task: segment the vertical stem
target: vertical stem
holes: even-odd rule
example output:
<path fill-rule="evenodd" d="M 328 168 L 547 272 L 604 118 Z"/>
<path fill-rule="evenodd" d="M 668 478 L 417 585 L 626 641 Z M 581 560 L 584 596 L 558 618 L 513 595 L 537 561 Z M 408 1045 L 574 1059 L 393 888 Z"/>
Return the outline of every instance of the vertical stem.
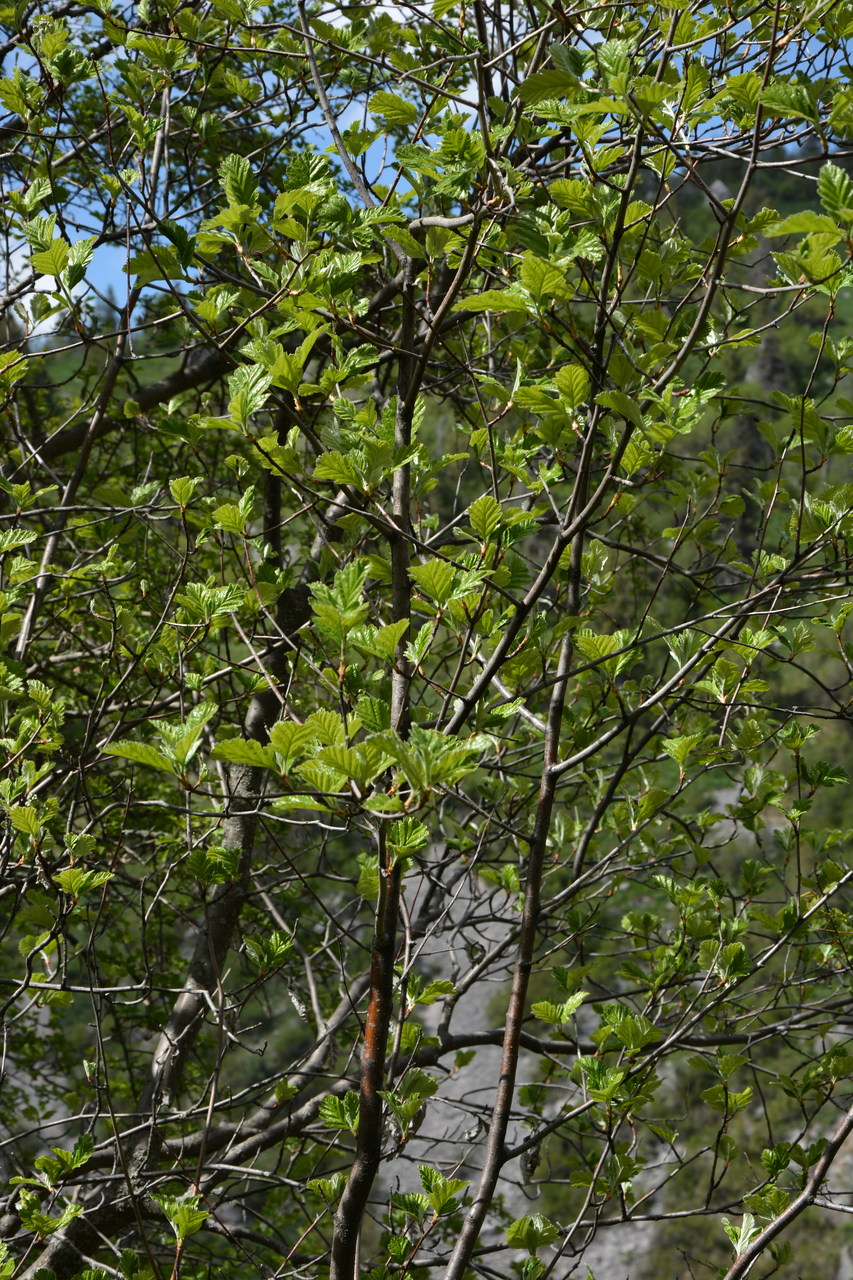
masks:
<path fill-rule="evenodd" d="M 356 1153 L 334 1222 L 330 1280 L 358 1280 L 359 1270 L 358 1244 L 362 1219 L 381 1159 L 382 1127 L 382 1090 L 389 1029 L 393 1014 L 393 978 L 400 881 L 400 863 L 391 866 L 385 838 L 385 824 L 381 825 L 380 836 L 379 894 L 371 960 L 370 993 L 361 1059 L 360 1098 Z"/>
<path fill-rule="evenodd" d="M 411 591 L 408 572 L 410 527 L 410 468 L 407 464 L 394 470 L 392 482 L 392 509 L 395 532 L 390 540 L 392 579 L 392 621 L 409 620 Z M 409 448 L 412 440 L 412 423 L 417 393 L 412 349 L 415 321 L 412 259 L 407 259 L 403 274 L 402 290 L 403 316 L 395 425 L 395 448 L 398 452 Z M 409 718 L 409 665 L 405 650 L 408 637 L 405 632 L 397 643 L 391 679 L 391 725 L 403 737 L 408 736 Z"/>
<path fill-rule="evenodd" d="M 557 780 L 552 768 L 557 759 L 561 720 L 573 649 L 573 638 L 570 632 L 563 639 L 549 710 L 543 766 L 534 829 L 531 838 L 519 946 L 507 1014 L 500 1073 L 486 1147 L 485 1160 L 476 1194 L 467 1214 L 448 1265 L 444 1280 L 462 1280 L 467 1268 L 489 1206 L 493 1200 L 504 1159 L 505 1140 L 513 1099 L 525 1005 L 536 945 L 543 869 Z"/>
<path fill-rule="evenodd" d="M 371 960 L 370 990 L 361 1060 L 359 1116 L 355 1158 L 334 1220 L 330 1280 L 359 1280 L 359 1239 L 362 1220 L 381 1159 L 382 1129 L 382 1091 L 387 1050 L 393 1016 L 393 986 L 400 893 L 400 863 L 395 863 L 386 841 L 386 823 L 379 824 L 379 888 Z M 392 575 L 392 620 L 397 621 L 410 618 L 410 585 L 408 575 L 410 523 L 410 478 L 408 465 L 394 471 L 392 494 L 394 533 L 389 540 Z M 403 275 L 403 318 L 395 429 L 395 449 L 407 449 L 411 442 L 416 386 L 413 371 L 412 347 L 415 319 L 412 262 L 407 260 Z M 409 732 L 409 667 L 405 652 L 406 635 L 397 644 L 391 678 L 391 726 L 404 738 Z"/>
<path fill-rule="evenodd" d="M 524 904 L 517 956 L 507 1014 L 500 1073 L 480 1181 L 448 1264 L 444 1280 L 463 1280 L 487 1212 L 494 1197 L 505 1158 L 505 1141 L 513 1100 L 525 1006 L 536 946 L 544 863 L 558 777 L 554 767 L 558 761 L 561 724 L 574 648 L 574 630 L 569 628 L 562 640 L 546 725 L 543 766 L 524 890 Z M 584 540 L 583 530 L 579 528 L 572 542 L 566 608 L 567 616 L 577 616 L 580 602 L 581 569 Z M 587 490 L 588 463 L 583 463 L 576 487 L 579 507 L 583 505 Z"/>

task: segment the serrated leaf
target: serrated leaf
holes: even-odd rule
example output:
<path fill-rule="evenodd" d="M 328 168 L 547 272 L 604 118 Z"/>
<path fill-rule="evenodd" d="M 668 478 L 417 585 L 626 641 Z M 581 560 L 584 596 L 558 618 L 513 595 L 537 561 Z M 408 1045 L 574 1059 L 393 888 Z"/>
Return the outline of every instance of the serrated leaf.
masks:
<path fill-rule="evenodd" d="M 321 1197 L 329 1205 L 333 1204 L 340 1195 L 346 1183 L 347 1178 L 343 1170 L 329 1176 L 330 1177 L 310 1179 L 305 1184 L 308 1190 Z"/>
<path fill-rule="evenodd" d="M 574 94 L 577 89 L 577 78 L 567 71 L 554 67 L 527 76 L 517 88 L 517 96 L 530 106 L 551 99 L 559 99 Z"/>
<path fill-rule="evenodd" d="M 394 241 L 410 256 L 415 259 L 422 259 L 427 256 L 425 246 L 418 241 L 405 227 L 395 226 L 385 226 L 380 229 L 381 234 L 387 241 Z"/>
<path fill-rule="evenodd" d="M 428 651 L 433 634 L 433 628 L 431 624 L 425 622 L 419 629 L 414 639 L 407 644 L 406 649 L 407 658 L 417 667 L 422 662 Z"/>
<path fill-rule="evenodd" d="M 152 1195 L 152 1199 L 161 1207 L 178 1240 L 181 1241 L 201 1230 L 209 1215 L 207 1210 L 198 1207 L 202 1199 L 200 1193 L 181 1198 L 164 1195 Z"/>
<path fill-rule="evenodd" d="M 122 268 L 128 275 L 136 277 L 138 285 L 163 280 L 179 280 L 184 278 L 184 271 L 173 248 L 169 245 L 155 245 L 136 254 Z"/>
<path fill-rule="evenodd" d="M 41 834 L 42 828 L 42 823 L 35 808 L 27 805 L 13 805 L 7 811 L 8 818 L 14 829 L 35 838 Z"/>
<path fill-rule="evenodd" d="M 213 518 L 217 527 L 225 532 L 241 535 L 246 533 L 246 521 L 245 514 L 237 504 L 223 504 L 213 510 Z"/>
<path fill-rule="evenodd" d="M 68 264 L 71 248 L 63 238 L 57 236 L 46 250 L 33 254 L 31 258 L 31 265 L 34 271 L 59 278 Z"/>
<path fill-rule="evenodd" d="M 275 768 L 275 756 L 272 747 L 264 745 L 252 739 L 233 738 L 219 742 L 211 753 L 213 758 L 224 760 L 230 763 L 247 765 L 256 767 Z"/>
<path fill-rule="evenodd" d="M 554 382 L 560 394 L 561 400 L 571 409 L 577 409 L 588 400 L 590 385 L 589 376 L 584 368 L 578 365 L 565 365 L 554 374 Z"/>
<path fill-rule="evenodd" d="M 196 487 L 200 482 L 199 478 L 179 477 L 169 482 L 170 492 L 175 502 L 183 511 L 191 500 Z"/>
<path fill-rule="evenodd" d="M 175 763 L 166 755 L 149 744 L 123 740 L 106 746 L 103 751 L 104 754 L 114 756 L 174 775 L 176 771 Z"/>
<path fill-rule="evenodd" d="M 252 414 L 259 412 L 266 403 L 272 380 L 270 373 L 256 365 L 243 365 L 229 379 L 229 393 L 228 412 L 241 426 L 247 426 Z"/>
<path fill-rule="evenodd" d="M 540 306 L 546 306 L 557 299 L 567 299 L 572 295 L 563 271 L 553 263 L 532 254 L 524 254 L 519 273 L 519 282 Z"/>
<path fill-rule="evenodd" d="M 337 451 L 331 451 L 320 456 L 314 467 L 314 479 L 328 480 L 340 485 L 345 484 L 363 490 L 366 486 L 365 477 L 360 467 L 353 457 L 344 455 Z"/>
<path fill-rule="evenodd" d="M 312 739 L 311 731 L 304 726 L 290 721 L 280 721 L 273 725 L 269 732 L 270 746 L 276 753 L 278 766 L 283 774 L 288 773 L 296 762 L 303 755 L 308 744 Z"/>
<path fill-rule="evenodd" d="M 66 894 L 76 900 L 88 892 L 103 885 L 113 878 L 113 873 L 106 871 L 88 871 L 80 867 L 69 867 L 55 874 L 52 878 Z"/>
<path fill-rule="evenodd" d="M 828 162 L 822 166 L 818 179 L 818 193 L 821 203 L 831 217 L 848 224 L 853 220 L 853 181 L 844 169 L 832 162 Z"/>
<path fill-rule="evenodd" d="M 92 260 L 97 237 L 93 235 L 75 242 L 71 247 L 68 257 L 68 264 L 63 274 L 63 282 L 69 290 L 74 288 L 85 279 L 86 271 Z"/>
<path fill-rule="evenodd" d="M 541 258 L 545 258 L 549 251 L 549 241 L 533 217 L 529 215 L 521 215 L 514 224 L 515 235 L 523 247 Z"/>
<path fill-rule="evenodd" d="M 559 1232 L 554 1223 L 542 1215 L 537 1214 L 518 1219 L 508 1227 L 506 1235 L 506 1246 L 526 1249 L 530 1255 L 534 1255 L 539 1248 L 551 1243 L 558 1238 Z"/>
<path fill-rule="evenodd" d="M 834 221 L 829 216 L 810 210 L 806 210 L 791 215 L 782 219 L 776 219 L 764 228 L 763 234 L 769 237 L 797 234 L 802 235 L 817 233 L 834 236 L 836 240 L 841 239 L 843 234 Z"/>
<path fill-rule="evenodd" d="M 322 1122 L 327 1128 L 338 1129 L 346 1129 L 353 1133 L 357 1132 L 359 1108 L 359 1095 L 350 1089 L 343 1097 L 331 1096 L 324 1098 L 319 1107 L 319 1115 Z"/>
<path fill-rule="evenodd" d="M 484 494 L 471 504 L 468 513 L 469 522 L 474 533 L 483 541 L 487 541 L 501 522 L 502 509 L 499 502 L 490 494 Z"/>
<path fill-rule="evenodd" d="M 643 423 L 642 415 L 636 402 L 625 393 L 621 391 L 608 391 L 599 394 L 596 398 L 596 402 L 603 407 L 610 408 L 619 414 L 637 428 L 642 429 Z"/>
<path fill-rule="evenodd" d="M 35 532 L 29 531 L 10 529 L 0 532 L 0 554 L 34 542 L 38 536 Z"/>
<path fill-rule="evenodd" d="M 438 605 L 446 604 L 451 597 L 455 574 L 454 566 L 446 561 L 434 559 L 422 565 L 410 566 L 409 573 L 420 589 Z"/>
<path fill-rule="evenodd" d="M 380 91 L 373 95 L 368 104 L 369 110 L 386 125 L 409 125 L 415 122 L 421 113 L 420 108 L 396 94 L 384 91 Z"/>
<path fill-rule="evenodd" d="M 487 311 L 504 312 L 520 312 L 529 315 L 533 310 L 530 300 L 524 295 L 512 289 L 504 290 L 487 290 L 458 301 L 453 305 L 452 310 L 457 311 L 483 312 Z"/>
<path fill-rule="evenodd" d="M 445 979 L 436 979 L 429 983 L 414 999 L 417 1004 L 427 1006 L 431 1005 L 444 996 L 456 994 L 456 985 L 452 981 Z"/>
<path fill-rule="evenodd" d="M 579 991 L 569 996 L 567 1000 L 559 1004 L 549 1001 L 543 1001 L 535 1003 L 531 1006 L 531 1012 L 533 1016 L 552 1025 L 561 1026 L 576 1012 L 588 994 L 586 991 Z"/>
<path fill-rule="evenodd" d="M 248 158 L 234 154 L 228 154 L 221 162 L 219 170 L 220 182 L 230 205 L 254 207 L 257 203 L 258 195 L 258 186 L 254 171 Z"/>

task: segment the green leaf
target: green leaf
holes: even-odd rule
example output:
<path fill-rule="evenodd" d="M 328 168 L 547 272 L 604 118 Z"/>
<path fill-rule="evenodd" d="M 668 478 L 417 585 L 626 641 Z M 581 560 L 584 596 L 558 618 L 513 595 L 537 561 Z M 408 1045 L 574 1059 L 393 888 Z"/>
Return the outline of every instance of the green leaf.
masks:
<path fill-rule="evenodd" d="M 0 353 L 0 385 L 7 391 L 23 378 L 27 370 L 27 356 L 19 351 L 14 349 Z M 20 486 L 12 486 L 13 491 Z"/>
<path fill-rule="evenodd" d="M 135 254 L 123 268 L 128 275 L 136 277 L 138 286 L 161 280 L 181 280 L 185 274 L 176 254 L 170 245 L 157 245 Z"/>
<path fill-rule="evenodd" d="M 191 852 L 186 863 L 188 871 L 204 885 L 227 884 L 235 880 L 239 872 L 240 850 L 236 848 L 232 849 L 221 846 L 214 845 L 206 849 L 197 848 Z"/>
<path fill-rule="evenodd" d="M 92 260 L 97 237 L 93 236 L 77 241 L 70 249 L 67 266 L 63 274 L 63 282 L 70 291 L 84 280 L 87 269 Z"/>
<path fill-rule="evenodd" d="M 485 494 L 471 504 L 468 513 L 469 522 L 474 533 L 483 541 L 488 541 L 492 534 L 500 524 L 502 511 L 501 506 L 491 494 Z"/>
<path fill-rule="evenodd" d="M 123 740 L 106 746 L 103 750 L 104 754 L 118 757 L 158 770 L 172 774 L 177 772 L 174 761 L 166 755 L 149 744 Z"/>
<path fill-rule="evenodd" d="M 577 77 L 562 69 L 556 67 L 540 71 L 526 77 L 517 89 L 517 96 L 528 105 L 535 105 L 543 101 L 573 96 L 576 92 L 578 86 Z"/>
<path fill-rule="evenodd" d="M 559 1235 L 558 1228 L 547 1218 L 539 1214 L 535 1214 L 531 1217 L 523 1217 L 513 1222 L 508 1228 L 506 1234 L 506 1243 L 508 1247 L 525 1248 L 532 1257 L 540 1248 L 555 1241 Z"/>
<path fill-rule="evenodd" d="M 152 1198 L 160 1207 L 170 1224 L 178 1240 L 182 1241 L 200 1231 L 209 1217 L 208 1210 L 198 1208 L 203 1196 L 199 1194 L 191 1195 L 181 1198 L 155 1193 Z"/>
<path fill-rule="evenodd" d="M 31 258 L 31 265 L 34 271 L 59 278 L 69 262 L 71 247 L 64 239 L 58 237 L 53 240 L 48 248 L 41 252 L 34 253 Z"/>
<path fill-rule="evenodd" d="M 629 1015 L 621 1019 L 613 1028 L 615 1035 L 625 1046 L 629 1052 L 635 1053 L 650 1043 L 655 1043 L 661 1040 L 662 1036 L 660 1031 L 654 1027 L 647 1017 L 639 1015 Z"/>
<path fill-rule="evenodd" d="M 83 1206 L 75 1203 L 67 1205 L 59 1216 L 53 1217 L 41 1211 L 40 1193 L 22 1189 L 17 1204 L 18 1212 L 24 1229 L 35 1233 L 41 1239 L 62 1229 L 83 1213 Z"/>
<path fill-rule="evenodd" d="M 561 269 L 552 263 L 528 253 L 524 255 L 519 274 L 519 281 L 527 290 L 534 301 L 543 306 L 549 305 L 558 298 L 568 300 L 571 296 L 571 290 Z"/>
<path fill-rule="evenodd" d="M 387 758 L 369 743 L 354 747 L 338 744 L 324 748 L 317 754 L 316 759 L 349 780 L 356 782 L 360 788 L 365 789 L 382 770 L 385 766 Z"/>
<path fill-rule="evenodd" d="M 397 226 L 381 227 L 380 232 L 384 239 L 395 242 L 410 256 L 415 259 L 422 259 L 427 256 L 426 249 L 405 227 Z"/>
<path fill-rule="evenodd" d="M 732 1224 L 728 1218 L 724 1217 L 720 1220 L 733 1246 L 736 1256 L 740 1256 L 746 1249 L 752 1241 L 760 1232 L 760 1228 L 756 1226 L 753 1214 L 747 1212 L 743 1216 L 742 1221 L 739 1227 Z"/>
<path fill-rule="evenodd" d="M 247 937 L 244 944 L 247 955 L 262 971 L 267 972 L 278 967 L 291 951 L 293 944 L 293 939 L 291 935 L 280 930 L 274 930 L 268 935 L 256 935 Z"/>
<path fill-rule="evenodd" d="M 561 400 L 571 409 L 577 409 L 587 401 L 589 395 L 590 385 L 589 377 L 585 369 L 577 365 L 565 365 L 554 374 L 554 382 L 560 394 Z"/>
<path fill-rule="evenodd" d="M 331 1205 L 338 1199 L 346 1184 L 347 1176 L 342 1170 L 328 1177 L 309 1179 L 305 1185 L 309 1191 L 321 1197 L 327 1205 Z"/>
<path fill-rule="evenodd" d="M 534 312 L 530 299 L 523 293 L 512 287 L 504 290 L 487 290 L 475 295 L 465 298 L 454 303 L 452 310 L 457 311 L 482 312 L 488 311 L 501 312 L 518 312 L 526 315 Z"/>
<path fill-rule="evenodd" d="M 642 429 L 643 425 L 642 415 L 636 402 L 623 392 L 619 391 L 607 391 L 599 394 L 596 398 L 596 402 L 603 407 L 610 408 L 620 415 L 637 428 Z"/>
<path fill-rule="evenodd" d="M 720 978 L 726 983 L 732 982 L 749 975 L 752 970 L 752 962 L 746 949 L 742 943 L 730 943 L 722 947 L 716 961 L 715 969 Z"/>
<path fill-rule="evenodd" d="M 588 216 L 596 209 L 596 194 L 589 182 L 578 178 L 561 178 L 552 182 L 549 188 L 549 194 L 557 205 L 581 216 Z"/>
<path fill-rule="evenodd" d="M 367 487 L 364 475 L 356 460 L 350 455 L 344 455 L 337 451 L 331 451 L 321 455 L 315 464 L 314 471 L 314 478 L 320 480 L 328 480 L 340 485 L 351 485 L 356 488 L 363 489 Z"/>
<path fill-rule="evenodd" d="M 833 162 L 827 162 L 822 166 L 818 179 L 818 194 L 822 205 L 830 216 L 848 226 L 853 220 L 853 181 L 847 172 Z"/>
<path fill-rule="evenodd" d="M 258 186 L 254 171 L 248 158 L 234 154 L 228 154 L 220 163 L 219 172 L 220 182 L 230 205 L 255 207 L 258 199 Z"/>
<path fill-rule="evenodd" d="M 703 739 L 703 734 L 694 734 L 661 740 L 661 749 L 677 762 L 682 772 L 687 759 Z"/>
<path fill-rule="evenodd" d="M 245 514 L 241 507 L 235 504 L 224 504 L 214 509 L 213 516 L 216 526 L 224 531 L 240 536 L 246 535 L 247 525 Z"/>
<path fill-rule="evenodd" d="M 28 545 L 35 541 L 38 535 L 35 532 L 23 530 L 8 529 L 0 532 L 0 554 L 4 553 L 22 546 Z"/>
<path fill-rule="evenodd" d="M 391 1202 L 393 1206 L 400 1209 L 421 1224 L 432 1211 L 428 1196 L 421 1192 L 394 1192 L 391 1196 Z"/>
<path fill-rule="evenodd" d="M 458 1207 L 459 1202 L 457 1197 L 462 1190 L 469 1185 L 467 1180 L 448 1178 L 439 1171 L 422 1164 L 419 1168 L 420 1180 L 434 1213 L 439 1216 L 451 1212 Z"/>
<path fill-rule="evenodd" d="M 454 983 L 447 979 L 437 979 L 432 981 L 415 996 L 415 1003 L 421 1005 L 428 1006 L 433 1004 L 442 997 L 456 994 L 456 988 Z"/>
<path fill-rule="evenodd" d="M 427 845 L 430 834 L 428 828 L 416 818 L 406 817 L 391 824 L 387 834 L 387 843 L 390 849 L 398 856 L 414 854 Z M 360 700 L 359 709 L 363 706 Z"/>
<path fill-rule="evenodd" d="M 419 629 L 413 641 L 409 642 L 406 647 L 407 657 L 416 667 L 420 665 L 428 652 L 434 629 L 430 623 L 425 623 Z"/>
<path fill-rule="evenodd" d="M 200 478 L 179 477 L 169 482 L 170 491 L 173 499 L 182 511 L 187 507 L 191 500 L 197 486 L 200 482 Z"/>
<path fill-rule="evenodd" d="M 271 375 L 265 370 L 255 365 L 243 365 L 229 379 L 229 395 L 228 410 L 233 419 L 244 429 L 248 428 L 252 415 L 261 411 L 265 406 L 272 380 Z"/>
<path fill-rule="evenodd" d="M 79 1138 L 71 1151 L 56 1147 L 51 1148 L 53 1155 L 36 1157 L 34 1166 L 42 1177 L 38 1180 L 29 1180 L 37 1185 L 45 1183 L 52 1187 L 75 1170 L 85 1165 L 90 1158 L 94 1147 L 94 1138 L 89 1133 Z M 2 1269 L 0 1269 L 0 1276 L 4 1275 Z"/>
<path fill-rule="evenodd" d="M 168 239 L 175 248 L 180 266 L 185 270 L 192 264 L 196 241 L 181 224 L 170 218 L 163 218 L 158 223 L 158 231 Z"/>
<path fill-rule="evenodd" d="M 243 588 L 235 584 L 219 587 L 214 587 L 199 583 L 188 583 L 184 592 L 176 594 L 175 600 L 188 621 L 207 624 L 225 618 L 238 611 L 244 601 L 245 592 Z"/>
<path fill-rule="evenodd" d="M 421 565 L 410 566 L 409 573 L 420 589 L 438 605 L 446 604 L 450 600 L 453 590 L 455 571 L 453 565 L 444 560 L 432 559 Z"/>
<path fill-rule="evenodd" d="M 513 228 L 518 239 L 522 246 L 541 258 L 546 257 L 549 251 L 549 241 L 533 217 L 529 215 L 522 215 L 515 222 Z"/>
<path fill-rule="evenodd" d="M 761 92 L 761 100 L 767 115 L 783 119 L 805 119 L 813 122 L 817 122 L 817 108 L 812 89 L 804 83 L 794 83 L 778 79 Z"/>
<path fill-rule="evenodd" d="M 388 662 L 393 660 L 398 644 L 409 628 L 409 619 L 402 619 L 397 622 L 380 628 L 369 626 L 359 626 L 350 633 L 350 642 L 363 653 L 372 654 Z"/>
<path fill-rule="evenodd" d="M 393 93 L 382 91 L 373 95 L 368 104 L 370 111 L 385 125 L 391 127 L 401 125 L 406 126 L 414 123 L 421 113 L 420 109 L 414 104 Z"/>
<path fill-rule="evenodd" d="M 325 1097 L 319 1106 L 319 1115 L 322 1122 L 327 1128 L 348 1130 L 353 1134 L 357 1133 L 359 1112 L 359 1095 L 350 1089 L 342 1098 L 333 1095 Z"/>
<path fill-rule="evenodd" d="M 784 218 L 773 221 L 765 228 L 763 234 L 769 237 L 798 234 L 803 235 L 814 233 L 826 234 L 833 236 L 836 240 L 841 239 L 842 235 L 833 218 L 808 210 L 795 213 Z"/>
<path fill-rule="evenodd" d="M 275 752 L 277 766 L 284 775 L 290 772 L 294 765 L 304 754 L 307 746 L 312 740 L 311 730 L 302 725 L 289 721 L 281 721 L 273 725 L 269 732 L 270 748 Z"/>
<path fill-rule="evenodd" d="M 726 1115 L 732 1115 L 746 1106 L 752 1098 L 752 1089 L 748 1085 L 744 1090 L 737 1092 L 728 1090 L 725 1085 L 716 1085 L 701 1092 L 702 1099 L 715 1110 Z"/>
<path fill-rule="evenodd" d="M 558 1027 L 564 1024 L 576 1011 L 588 995 L 587 991 L 578 991 L 560 1004 L 556 1004 L 550 1001 L 535 1002 L 531 1007 L 531 1012 L 536 1018 Z"/>
<path fill-rule="evenodd" d="M 110 881 L 113 877 L 114 873 L 107 871 L 88 871 L 80 867 L 69 867 L 55 874 L 52 878 L 66 894 L 76 900 L 88 892 Z"/>
<path fill-rule="evenodd" d="M 275 768 L 276 762 L 272 746 L 266 746 L 253 739 L 230 738 L 217 743 L 211 754 L 214 759 L 220 759 L 231 763 L 263 768 Z"/>
<path fill-rule="evenodd" d="M 333 586 L 317 583 L 311 584 L 311 608 L 315 623 L 320 631 L 339 643 L 343 643 L 350 632 L 360 625 L 369 614 L 369 607 L 364 598 L 364 586 L 368 572 L 367 563 L 355 561 L 336 573 Z"/>

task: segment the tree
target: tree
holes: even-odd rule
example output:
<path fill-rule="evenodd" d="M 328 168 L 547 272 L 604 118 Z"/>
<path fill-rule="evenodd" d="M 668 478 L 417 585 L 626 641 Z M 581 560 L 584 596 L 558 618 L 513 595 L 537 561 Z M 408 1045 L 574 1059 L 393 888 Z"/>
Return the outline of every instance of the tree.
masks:
<path fill-rule="evenodd" d="M 4 12 L 6 176 L 1 579 L 5 948 L 0 974 L 7 1041 L 0 1105 L 6 1137 L 5 1276 L 35 1277 L 368 1276 L 560 1276 L 642 1223 L 658 1222 L 660 1264 L 681 1275 L 677 1224 L 701 1240 L 684 1273 L 801 1275 L 830 1210 L 850 1211 L 837 1174 L 850 1131 L 850 864 L 846 815 L 851 525 L 848 262 L 853 236 L 849 4 L 658 3 L 346 6 L 326 11 L 246 0 L 38 3 Z"/>

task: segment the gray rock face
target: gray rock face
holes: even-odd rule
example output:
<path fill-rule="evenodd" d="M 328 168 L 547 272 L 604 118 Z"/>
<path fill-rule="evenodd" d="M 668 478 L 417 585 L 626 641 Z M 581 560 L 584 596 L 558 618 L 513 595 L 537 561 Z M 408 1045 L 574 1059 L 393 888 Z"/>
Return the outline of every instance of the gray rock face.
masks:
<path fill-rule="evenodd" d="M 400 1153 L 383 1164 L 381 1199 L 396 1191 L 421 1190 L 417 1165 L 439 1163 L 446 1176 L 466 1177 L 475 1183 L 482 1164 L 487 1130 L 482 1117 L 490 1112 L 500 1071 L 502 1049 L 500 1044 L 479 1046 L 472 1060 L 443 1078 L 438 1093 L 430 1100 L 423 1128 L 411 1135 Z M 502 993 L 514 961 L 513 933 L 519 919 L 504 895 L 464 876 L 451 891 L 452 902 L 422 946 L 416 968 L 435 978 L 449 978 L 464 988 L 466 973 L 486 955 L 493 956 L 494 993 Z M 656 1223 L 640 1222 L 601 1229 L 587 1245 L 579 1232 L 569 1247 L 558 1241 L 556 1259 L 553 1249 L 542 1249 L 541 1258 L 552 1265 L 551 1280 L 566 1280 L 572 1276 L 586 1277 L 588 1268 L 597 1280 L 634 1280 L 638 1263 L 654 1245 Z M 482 982 L 474 982 L 455 1002 L 448 1022 L 442 1003 L 424 1008 L 420 1015 L 428 1033 L 436 1033 L 443 1017 L 448 1032 L 485 1033 L 496 1028 L 496 1002 L 484 995 Z M 537 1212 L 538 1193 L 530 1171 L 514 1160 L 506 1166 L 499 1190 L 506 1223 Z M 499 1249 L 504 1230 L 493 1228 L 482 1233 L 481 1245 L 495 1250 L 488 1261 L 496 1274 L 511 1275 L 510 1264 L 527 1256 L 521 1251 Z M 517 1088 L 538 1079 L 538 1061 L 533 1055 L 520 1054 Z M 512 1145 L 530 1136 L 517 1120 L 509 1125 L 508 1142 Z M 561 1104 L 560 1092 L 555 1089 L 551 1109 L 555 1115 Z M 417 885 L 410 887 L 407 895 L 415 906 Z M 538 1171 L 547 1176 L 547 1150 Z M 567 1225 L 573 1216 L 568 1208 L 559 1225 Z"/>

